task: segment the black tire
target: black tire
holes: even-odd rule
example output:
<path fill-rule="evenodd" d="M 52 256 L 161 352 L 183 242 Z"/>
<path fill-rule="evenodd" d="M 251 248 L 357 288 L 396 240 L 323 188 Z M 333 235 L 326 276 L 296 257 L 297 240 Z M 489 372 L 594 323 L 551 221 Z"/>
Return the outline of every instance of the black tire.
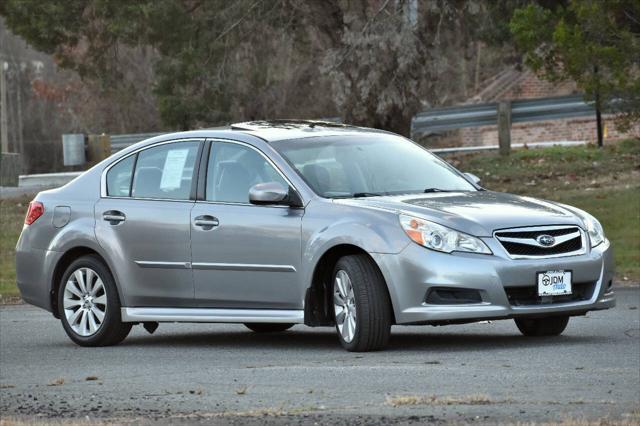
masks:
<path fill-rule="evenodd" d="M 108 346 L 117 344 L 124 340 L 129 333 L 132 327 L 132 323 L 123 323 L 121 320 L 120 304 L 117 290 L 114 279 L 109 269 L 99 257 L 95 255 L 87 255 L 79 258 L 70 264 L 65 272 L 59 285 L 58 298 L 58 305 L 60 313 L 60 317 L 64 330 L 72 341 L 81 346 L 91 347 L 102 346 Z M 107 297 L 106 304 L 106 309 L 103 320 L 98 330 L 94 334 L 87 336 L 83 336 L 75 332 L 69 324 L 65 313 L 64 304 L 64 292 L 65 284 L 69 279 L 72 273 L 82 267 L 90 268 L 97 273 L 103 284 L 105 293 Z"/>
<path fill-rule="evenodd" d="M 516 325 L 520 331 L 525 336 L 559 336 L 566 328 L 569 321 L 569 316 L 555 316 L 557 317 L 540 318 L 530 319 L 524 318 L 515 320 Z"/>
<path fill-rule="evenodd" d="M 354 294 L 356 315 L 355 322 L 356 326 L 353 339 L 349 342 L 343 337 L 336 321 L 336 330 L 341 344 L 347 351 L 358 352 L 374 351 L 382 349 L 388 344 L 392 322 L 392 308 L 385 281 L 377 266 L 369 256 L 362 254 L 345 256 L 339 259 L 332 274 L 332 301 L 335 290 L 336 276 L 339 271 L 345 271 L 350 279 Z M 333 301 L 330 306 L 334 307 Z"/>
<path fill-rule="evenodd" d="M 272 333 L 283 332 L 289 329 L 296 324 L 290 323 L 245 323 L 244 325 L 251 330 L 258 333 Z"/>

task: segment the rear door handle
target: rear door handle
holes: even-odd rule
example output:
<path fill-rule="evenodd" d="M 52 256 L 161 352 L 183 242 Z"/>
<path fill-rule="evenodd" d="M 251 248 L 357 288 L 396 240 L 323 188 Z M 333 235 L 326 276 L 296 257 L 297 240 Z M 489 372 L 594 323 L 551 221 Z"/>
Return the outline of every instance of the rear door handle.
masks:
<path fill-rule="evenodd" d="M 212 216 L 208 215 L 201 215 L 203 216 L 199 216 L 194 219 L 194 225 L 200 227 L 201 227 L 205 230 L 209 230 L 219 225 L 219 223 L 218 219 Z"/>
<path fill-rule="evenodd" d="M 126 218 L 125 214 L 119 211 L 115 210 L 111 210 L 103 213 L 103 220 L 107 221 L 108 222 L 112 225 L 116 225 L 125 221 L 127 219 Z"/>

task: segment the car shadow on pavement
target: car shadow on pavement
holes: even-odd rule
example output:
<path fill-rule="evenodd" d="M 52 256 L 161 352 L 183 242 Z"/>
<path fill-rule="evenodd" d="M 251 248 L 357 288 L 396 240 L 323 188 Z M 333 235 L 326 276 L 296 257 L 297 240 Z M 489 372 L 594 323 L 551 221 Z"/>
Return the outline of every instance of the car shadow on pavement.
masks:
<path fill-rule="evenodd" d="M 222 331 L 179 333 L 164 333 L 153 335 L 144 335 L 138 334 L 130 336 L 121 344 L 130 347 L 167 347 L 237 349 L 261 349 L 331 351 L 342 350 L 333 329 L 307 330 L 295 328 L 286 332 L 258 334 L 240 329 L 236 332 Z M 446 351 L 499 350 L 528 347 L 532 348 L 561 345 L 578 345 L 602 343 L 603 338 L 596 336 L 577 336 L 570 333 L 556 337 L 525 337 L 518 334 L 484 333 L 409 333 L 392 333 L 389 344 L 385 351 Z"/>

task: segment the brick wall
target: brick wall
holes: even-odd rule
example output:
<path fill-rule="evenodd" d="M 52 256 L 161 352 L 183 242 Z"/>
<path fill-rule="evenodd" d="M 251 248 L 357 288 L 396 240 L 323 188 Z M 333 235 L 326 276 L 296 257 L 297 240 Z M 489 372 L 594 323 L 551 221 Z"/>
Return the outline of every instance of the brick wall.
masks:
<path fill-rule="evenodd" d="M 492 100 L 509 100 L 524 99 L 546 97 L 560 96 L 573 94 L 578 92 L 575 82 L 570 81 L 558 82 L 554 83 L 537 78 L 533 72 L 529 71 L 524 71 L 515 85 Z"/>

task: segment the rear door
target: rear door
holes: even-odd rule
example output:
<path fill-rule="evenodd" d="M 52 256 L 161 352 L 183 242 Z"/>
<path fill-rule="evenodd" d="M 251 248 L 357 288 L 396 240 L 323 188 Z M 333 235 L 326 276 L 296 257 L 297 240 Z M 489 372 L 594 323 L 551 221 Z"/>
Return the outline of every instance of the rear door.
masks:
<path fill-rule="evenodd" d="M 193 302 L 194 290 L 190 264 L 191 259 L 190 234 L 190 214 L 195 198 L 195 169 L 204 140 L 190 139 L 155 145 L 125 158 L 108 170 L 103 180 L 103 196 L 95 206 L 96 235 L 102 247 L 108 252 L 124 292 L 125 306 L 190 306 Z"/>
<path fill-rule="evenodd" d="M 266 308 L 297 309 L 302 308 L 304 295 L 301 283 L 301 220 L 305 210 L 278 206 L 257 206 L 249 203 L 249 188 L 257 183 L 277 181 L 286 187 L 290 185 L 283 176 L 262 153 L 252 146 L 233 142 L 214 142 L 207 156 L 205 200 L 196 202 L 191 214 L 192 260 L 196 303 L 203 307 L 236 308 Z"/>

